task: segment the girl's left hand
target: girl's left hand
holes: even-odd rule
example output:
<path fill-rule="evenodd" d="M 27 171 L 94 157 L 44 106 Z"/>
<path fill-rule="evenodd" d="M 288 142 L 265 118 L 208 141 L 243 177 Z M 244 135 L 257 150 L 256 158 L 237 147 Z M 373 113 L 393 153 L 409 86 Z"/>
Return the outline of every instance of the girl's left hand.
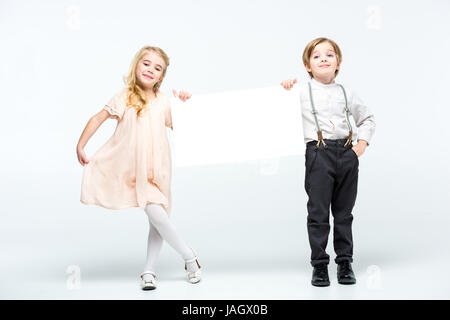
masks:
<path fill-rule="evenodd" d="M 352 147 L 353 151 L 355 152 L 358 157 L 359 158 L 364 152 L 367 145 L 367 142 L 364 140 L 359 140 L 357 144 L 356 145 Z"/>
<path fill-rule="evenodd" d="M 180 91 L 178 94 L 177 92 L 174 88 L 172 91 L 174 96 L 177 97 L 184 102 L 189 99 L 192 95 L 192 94 L 188 93 L 190 92 L 184 91 Z"/>

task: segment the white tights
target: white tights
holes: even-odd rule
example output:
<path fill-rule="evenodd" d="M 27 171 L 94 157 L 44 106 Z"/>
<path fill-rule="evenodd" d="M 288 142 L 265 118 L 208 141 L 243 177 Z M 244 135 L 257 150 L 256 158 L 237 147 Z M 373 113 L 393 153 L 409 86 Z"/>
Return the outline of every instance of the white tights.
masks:
<path fill-rule="evenodd" d="M 167 214 L 160 204 L 150 203 L 145 207 L 145 211 L 148 215 L 150 227 L 148 238 L 147 258 L 145 270 L 149 270 L 154 271 L 154 265 L 161 249 L 164 240 L 181 255 L 184 260 L 191 259 L 195 256 L 192 250 L 181 238 Z M 198 268 L 196 262 L 192 262 L 187 264 L 188 271 L 194 271 Z M 144 278 L 150 276 L 146 274 Z"/>

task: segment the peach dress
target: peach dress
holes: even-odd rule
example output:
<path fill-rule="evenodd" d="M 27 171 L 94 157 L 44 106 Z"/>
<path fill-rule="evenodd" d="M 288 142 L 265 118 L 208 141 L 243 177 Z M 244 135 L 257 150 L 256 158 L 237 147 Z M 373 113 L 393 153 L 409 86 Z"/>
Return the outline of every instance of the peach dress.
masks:
<path fill-rule="evenodd" d="M 88 164 L 84 166 L 80 201 L 85 204 L 94 204 L 110 209 L 122 209 L 130 207 L 138 207 L 144 209 L 148 203 L 156 203 L 161 204 L 169 216 L 171 209 L 171 160 L 170 149 L 167 136 L 166 127 L 172 128 L 172 123 L 170 99 L 160 91 L 155 99 L 149 102 L 138 118 L 136 109 L 126 106 L 127 94 L 127 89 L 123 89 L 113 97 L 103 108 L 111 114 L 110 118 L 119 118 L 114 134 L 93 156 Z"/>

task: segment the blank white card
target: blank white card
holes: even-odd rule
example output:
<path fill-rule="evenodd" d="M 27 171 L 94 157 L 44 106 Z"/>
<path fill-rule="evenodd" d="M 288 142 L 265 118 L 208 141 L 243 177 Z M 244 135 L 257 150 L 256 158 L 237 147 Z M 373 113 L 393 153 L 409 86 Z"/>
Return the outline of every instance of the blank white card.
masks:
<path fill-rule="evenodd" d="M 173 128 L 174 162 L 177 167 L 196 165 L 229 163 L 274 158 L 291 155 L 299 155 L 304 153 L 303 135 L 299 94 L 297 87 L 288 91 L 279 86 L 208 94 L 193 94 L 191 98 L 185 102 L 175 98 L 171 98 Z"/>

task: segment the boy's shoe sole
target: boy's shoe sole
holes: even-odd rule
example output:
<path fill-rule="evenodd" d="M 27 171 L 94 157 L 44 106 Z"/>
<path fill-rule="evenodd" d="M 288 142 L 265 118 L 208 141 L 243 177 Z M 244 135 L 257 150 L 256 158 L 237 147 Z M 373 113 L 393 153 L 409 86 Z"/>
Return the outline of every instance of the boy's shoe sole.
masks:
<path fill-rule="evenodd" d="M 349 285 L 356 284 L 356 280 L 354 279 L 342 279 L 337 281 L 339 282 L 337 283 L 344 285 Z"/>
<path fill-rule="evenodd" d="M 330 285 L 330 282 L 329 281 L 315 282 L 311 281 L 311 283 L 313 286 L 320 287 L 326 287 Z"/>

